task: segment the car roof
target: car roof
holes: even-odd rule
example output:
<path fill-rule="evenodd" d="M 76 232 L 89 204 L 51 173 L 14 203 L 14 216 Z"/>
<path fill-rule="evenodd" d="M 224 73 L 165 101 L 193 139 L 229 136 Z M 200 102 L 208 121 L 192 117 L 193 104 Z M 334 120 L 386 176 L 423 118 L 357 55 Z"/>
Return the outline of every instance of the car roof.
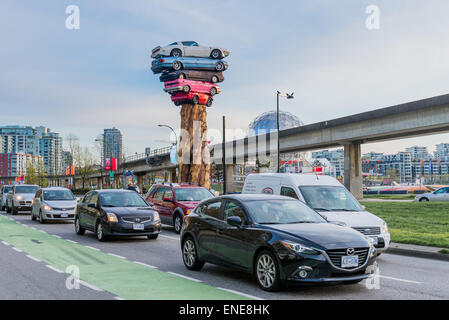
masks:
<path fill-rule="evenodd" d="M 198 185 L 194 184 L 182 183 L 159 183 L 154 185 L 157 187 L 163 186 L 168 187 L 172 187 L 173 189 L 186 188 L 205 188 L 205 187 Z"/>
<path fill-rule="evenodd" d="M 132 190 L 120 189 L 99 189 L 95 190 L 91 190 L 100 193 L 118 193 L 125 192 L 132 193 L 136 193 L 136 192 Z"/>
<path fill-rule="evenodd" d="M 297 200 L 295 199 L 290 197 L 277 195 L 265 194 L 227 194 L 221 196 L 209 199 L 207 200 L 216 199 L 233 199 L 242 201 L 246 201 L 277 200 Z"/>
<path fill-rule="evenodd" d="M 287 173 L 260 173 L 256 174 L 252 174 L 248 175 L 246 179 L 253 181 L 269 179 L 276 179 L 285 184 L 286 183 L 298 186 L 322 185 L 339 186 L 343 185 L 336 179 L 330 176 L 324 175 L 309 174 Z"/>
<path fill-rule="evenodd" d="M 23 186 L 27 186 L 40 187 L 38 185 L 28 184 L 16 184 L 15 187 Z"/>
<path fill-rule="evenodd" d="M 50 187 L 40 188 L 43 190 L 69 190 L 69 189 L 65 187 L 61 187 L 53 186 L 55 187 Z"/>

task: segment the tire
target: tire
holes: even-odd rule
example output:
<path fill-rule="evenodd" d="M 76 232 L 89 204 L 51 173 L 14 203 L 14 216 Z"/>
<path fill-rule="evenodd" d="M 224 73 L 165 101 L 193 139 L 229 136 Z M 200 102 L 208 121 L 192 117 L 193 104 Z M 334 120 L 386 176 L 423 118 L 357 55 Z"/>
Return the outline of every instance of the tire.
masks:
<path fill-rule="evenodd" d="M 182 57 L 182 51 L 180 49 L 176 48 L 172 50 L 170 54 L 170 56 L 175 57 Z"/>
<path fill-rule="evenodd" d="M 42 215 L 42 211 L 40 211 L 39 214 L 39 221 L 41 224 L 45 224 L 46 222 Z"/>
<path fill-rule="evenodd" d="M 190 92 L 191 89 L 190 86 L 186 85 L 184 86 L 183 87 L 183 92 L 187 93 Z"/>
<path fill-rule="evenodd" d="M 257 257 L 255 267 L 255 272 L 257 281 L 262 290 L 272 292 L 277 291 L 281 288 L 281 284 L 279 268 L 277 261 L 274 255 L 268 250 L 263 250 Z"/>
<path fill-rule="evenodd" d="M 172 68 L 176 71 L 178 71 L 182 69 L 182 63 L 178 61 L 176 61 L 172 64 Z"/>
<path fill-rule="evenodd" d="M 31 219 L 32 221 L 36 221 L 36 217 L 33 213 L 32 211 L 31 214 Z"/>
<path fill-rule="evenodd" d="M 85 231 L 85 230 L 80 224 L 79 218 L 78 215 L 75 219 L 75 224 L 74 222 L 75 227 L 75 231 L 77 235 L 84 235 Z"/>
<path fill-rule="evenodd" d="M 184 264 L 186 268 L 190 270 L 199 271 L 204 266 L 204 262 L 198 260 L 198 257 L 196 245 L 192 237 L 188 236 L 184 241 L 182 245 L 182 255 Z"/>
<path fill-rule="evenodd" d="M 211 82 L 214 83 L 218 82 L 219 80 L 220 79 L 216 76 L 214 76 L 211 78 Z"/>
<path fill-rule="evenodd" d="M 225 65 L 221 62 L 217 62 L 219 63 L 216 63 L 215 67 L 216 71 L 220 72 L 225 70 Z"/>
<path fill-rule="evenodd" d="M 420 198 L 419 202 L 429 202 L 429 199 L 427 198 Z"/>
<path fill-rule="evenodd" d="M 199 104 L 199 98 L 196 94 L 192 99 L 193 104 L 195 105 Z"/>
<path fill-rule="evenodd" d="M 184 73 L 180 73 L 178 78 L 181 79 L 185 79 L 186 77 Z"/>
<path fill-rule="evenodd" d="M 149 235 L 146 237 L 150 240 L 154 240 L 158 238 L 158 234 L 153 234 L 155 235 Z"/>
<path fill-rule="evenodd" d="M 180 214 L 177 214 L 174 216 L 173 223 L 175 230 L 176 234 L 180 234 L 182 226 L 182 218 Z"/>
<path fill-rule="evenodd" d="M 206 106 L 209 107 L 211 107 L 213 100 L 210 98 L 209 97 L 206 103 Z"/>
<path fill-rule="evenodd" d="M 6 207 L 6 211 L 7 213 L 11 213 L 11 208 L 7 205 Z"/>
<path fill-rule="evenodd" d="M 1 211 L 5 211 L 6 210 L 6 206 L 1 206 Z"/>
<path fill-rule="evenodd" d="M 213 49 L 211 52 L 211 58 L 216 59 L 221 59 L 222 57 L 222 52 L 218 49 Z"/>
<path fill-rule="evenodd" d="M 378 257 L 383 253 L 379 252 L 377 253 L 377 257 Z"/>
<path fill-rule="evenodd" d="M 107 240 L 107 236 L 105 236 L 103 228 L 101 222 L 98 222 L 96 228 L 96 235 L 98 240 L 102 242 L 106 241 Z"/>
<path fill-rule="evenodd" d="M 217 94 L 217 88 L 216 87 L 212 87 L 210 90 L 210 95 L 213 96 Z"/>
<path fill-rule="evenodd" d="M 18 209 L 15 207 L 13 205 L 11 209 L 12 215 L 17 215 L 18 213 Z"/>
<path fill-rule="evenodd" d="M 179 106 L 181 103 L 178 101 L 176 101 L 174 102 L 175 106 Z"/>

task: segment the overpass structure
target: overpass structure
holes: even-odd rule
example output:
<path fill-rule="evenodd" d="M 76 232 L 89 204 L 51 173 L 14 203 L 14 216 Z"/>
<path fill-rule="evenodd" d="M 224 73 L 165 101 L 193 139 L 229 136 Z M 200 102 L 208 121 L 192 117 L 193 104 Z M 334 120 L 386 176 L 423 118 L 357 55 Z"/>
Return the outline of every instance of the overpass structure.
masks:
<path fill-rule="evenodd" d="M 388 107 L 344 117 L 279 131 L 280 153 L 303 151 L 333 147 L 344 147 L 344 183 L 357 199 L 363 198 L 362 187 L 361 144 L 427 135 L 445 132 L 449 132 L 449 94 Z M 226 156 L 224 160 L 227 168 L 226 173 L 229 177 L 233 171 L 232 167 L 241 160 L 245 161 L 250 157 L 273 154 L 277 153 L 277 131 L 252 137 L 226 142 L 224 146 Z M 223 144 L 218 144 L 213 146 L 213 162 L 221 164 L 223 160 L 222 152 Z"/>

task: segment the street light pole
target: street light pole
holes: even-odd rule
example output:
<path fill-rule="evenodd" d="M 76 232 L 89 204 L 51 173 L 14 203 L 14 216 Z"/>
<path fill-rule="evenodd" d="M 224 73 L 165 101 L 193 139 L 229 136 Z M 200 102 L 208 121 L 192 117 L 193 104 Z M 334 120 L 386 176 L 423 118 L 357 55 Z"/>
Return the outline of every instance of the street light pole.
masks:
<path fill-rule="evenodd" d="M 294 97 L 294 93 L 288 94 L 281 94 L 280 90 L 276 92 L 277 102 L 277 173 L 280 173 L 280 133 L 279 135 L 280 129 L 280 115 L 279 102 L 279 98 L 280 96 L 284 97 L 288 99 L 293 99 Z"/>
<path fill-rule="evenodd" d="M 176 141 L 175 146 L 176 144 L 176 153 L 177 151 L 178 143 L 178 139 L 175 131 L 172 127 L 168 125 L 158 124 L 158 127 L 164 127 L 168 128 L 174 133 Z"/>

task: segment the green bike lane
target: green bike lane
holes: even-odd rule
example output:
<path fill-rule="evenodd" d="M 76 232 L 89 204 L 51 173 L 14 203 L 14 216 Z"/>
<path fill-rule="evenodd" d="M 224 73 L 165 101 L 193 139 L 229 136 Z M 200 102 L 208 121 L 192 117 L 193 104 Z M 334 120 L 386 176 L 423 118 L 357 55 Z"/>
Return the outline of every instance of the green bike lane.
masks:
<path fill-rule="evenodd" d="M 0 240 L 8 243 L 14 247 L 52 267 L 65 272 L 70 265 L 79 268 L 79 279 L 121 298 L 133 300 L 137 299 L 176 300 L 180 299 L 199 300 L 232 300 L 249 299 L 247 297 L 215 288 L 211 286 L 181 277 L 124 259 L 74 243 L 56 237 L 21 224 L 0 215 Z"/>

